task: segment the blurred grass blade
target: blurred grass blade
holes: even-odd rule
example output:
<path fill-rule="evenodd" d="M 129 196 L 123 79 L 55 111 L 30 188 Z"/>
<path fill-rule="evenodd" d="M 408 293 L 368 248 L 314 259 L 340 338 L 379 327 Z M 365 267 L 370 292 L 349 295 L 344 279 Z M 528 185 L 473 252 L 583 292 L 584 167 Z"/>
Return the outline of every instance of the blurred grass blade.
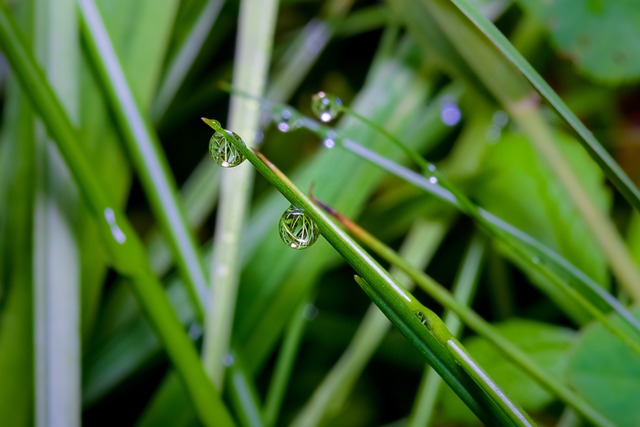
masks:
<path fill-rule="evenodd" d="M 443 5 L 450 2 L 476 27 L 501 54 L 505 60 L 517 68 L 522 74 L 536 89 L 540 94 L 558 113 L 575 132 L 579 135 L 579 139 L 592 158 L 597 162 L 614 185 L 636 210 L 640 210 L 640 192 L 637 188 L 615 161 L 586 127 L 565 104 L 562 100 L 499 30 L 479 12 L 478 8 L 467 0 L 435 0 L 434 4 L 442 5 L 444 11 L 452 7 Z M 422 1 L 428 4 L 427 0 Z"/>
<path fill-rule="evenodd" d="M 327 216 L 320 208 L 316 206 L 281 172 L 265 158 L 239 143 L 233 136 L 209 119 L 203 120 L 234 143 L 235 147 L 243 153 L 260 174 L 294 205 L 300 207 L 318 226 L 322 234 L 334 248 L 369 284 L 362 285 L 365 291 L 409 340 L 412 344 L 416 346 L 434 368 L 479 418 L 489 424 L 500 423 L 511 424 L 511 422 L 498 407 L 495 399 L 484 393 L 458 366 L 446 346 L 445 339 L 450 335 L 439 318 L 408 293 L 369 255 L 332 221 Z M 434 328 L 425 327 L 425 321 Z"/>
<path fill-rule="evenodd" d="M 248 207 L 252 191 L 254 170 L 245 164 L 237 168 L 223 171 L 221 178 L 221 189 L 217 215 L 211 265 L 211 298 L 208 302 L 208 307 L 203 346 L 203 360 L 207 371 L 215 384 L 222 390 L 224 383 L 224 371 L 223 356 L 229 352 L 241 266 L 242 236 L 246 226 Z M 270 59 L 278 7 L 278 0 L 241 0 L 237 38 L 238 42 L 235 53 L 233 81 L 238 87 L 254 96 L 262 96 L 265 87 Z M 256 136 L 260 128 L 260 108 L 253 102 L 248 99 L 232 96 L 229 115 L 229 126 L 233 131 L 242 136 L 249 147 L 256 145 Z"/>
<path fill-rule="evenodd" d="M 175 54 L 171 58 L 156 94 L 156 98 L 151 111 L 151 116 L 155 122 L 159 121 L 166 112 L 181 86 L 185 78 L 201 49 L 215 22 L 223 5 L 226 0 L 208 0 L 202 8 L 195 23 Z"/>
<path fill-rule="evenodd" d="M 98 11 L 92 0 L 79 0 L 84 33 L 89 45 L 89 51 L 98 70 L 118 123 L 124 135 L 127 146 L 153 211 L 170 243 L 179 268 L 185 280 L 197 317 L 204 318 L 204 303 L 207 294 L 206 278 L 199 253 L 186 221 L 180 201 L 177 196 L 177 188 L 157 138 L 143 117 L 137 105 Z"/>
<path fill-rule="evenodd" d="M 388 320 L 375 305 L 371 304 L 350 343 L 336 363 L 316 388 L 311 397 L 299 412 L 293 424 L 300 426 L 317 425 L 323 420 L 328 420 L 342 408 L 356 382 L 391 326 Z M 409 232 L 400 250 L 401 256 L 421 271 L 427 265 L 440 245 L 449 227 L 450 219 L 440 220 L 421 220 L 416 223 Z M 407 290 L 411 290 L 413 284 L 406 274 L 394 267 L 390 272 Z"/>
<path fill-rule="evenodd" d="M 54 143 L 47 138 L 43 126 L 37 126 L 37 189 L 34 210 L 34 304 L 35 343 L 36 425 L 41 426 L 63 425 L 72 427 L 81 425 L 80 350 L 80 287 L 81 265 L 77 220 L 81 211 L 78 191 Z M 65 112 L 76 124 L 79 120 L 78 85 L 79 43 L 75 0 L 36 0 L 35 49 L 53 88 L 64 105 Z"/>
<path fill-rule="evenodd" d="M 130 276 L 138 301 L 180 375 L 202 422 L 208 425 L 233 425 L 233 421 L 213 386 L 206 376 L 193 345 L 184 331 L 157 278 L 153 275 L 143 247 L 125 216 L 117 209 L 97 177 L 70 121 L 29 51 L 27 51 L 15 24 L 4 6 L 0 4 L 0 44 L 10 65 L 25 92 L 29 97 L 58 147 L 99 227 L 104 244 L 110 255 L 115 268 L 124 275 Z"/>
<path fill-rule="evenodd" d="M 472 238 L 465 253 L 452 288 L 453 298 L 461 304 L 469 306 L 474 296 L 486 254 L 487 241 L 476 233 Z M 432 424 L 442 383 L 442 379 L 435 373 L 431 367 L 427 367 L 425 371 L 410 414 L 407 423 L 407 427 L 414 427 L 427 426 Z M 443 320 L 453 336 L 459 337 L 463 329 L 463 324 L 454 312 L 446 308 Z"/>

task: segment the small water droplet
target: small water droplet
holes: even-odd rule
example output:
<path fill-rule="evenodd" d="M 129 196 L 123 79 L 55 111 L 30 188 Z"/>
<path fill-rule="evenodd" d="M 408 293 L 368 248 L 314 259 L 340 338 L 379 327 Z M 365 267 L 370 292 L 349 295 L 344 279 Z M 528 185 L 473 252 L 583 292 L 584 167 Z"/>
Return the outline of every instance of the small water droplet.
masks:
<path fill-rule="evenodd" d="M 105 208 L 104 213 L 105 219 L 110 228 L 112 235 L 116 241 L 121 244 L 126 241 L 126 236 L 119 226 L 117 224 L 116 220 L 115 213 L 112 208 Z"/>
<path fill-rule="evenodd" d="M 227 367 L 231 366 L 235 363 L 235 359 L 233 355 L 229 353 L 226 353 L 222 358 L 222 362 L 225 367 Z"/>
<path fill-rule="evenodd" d="M 294 249 L 304 249 L 314 244 L 320 234 L 316 223 L 305 214 L 304 210 L 298 207 L 291 205 L 282 215 L 279 222 L 279 233 L 281 238 L 285 244 Z"/>
<path fill-rule="evenodd" d="M 428 170 L 432 172 L 435 172 L 437 168 L 436 168 L 435 164 L 431 163 L 429 163 L 427 167 Z"/>
<path fill-rule="evenodd" d="M 323 140 L 323 144 L 326 148 L 331 149 L 335 147 L 336 143 L 336 139 L 337 135 L 335 131 L 331 130 L 329 131 L 328 131 L 326 136 Z"/>
<path fill-rule="evenodd" d="M 462 115 L 460 110 L 458 106 L 453 99 L 444 99 L 441 108 L 441 119 L 444 124 L 448 126 L 454 126 L 460 122 Z"/>
<path fill-rule="evenodd" d="M 300 127 L 300 123 L 298 118 L 294 117 L 293 113 L 290 109 L 284 108 L 276 115 L 275 120 L 278 121 L 277 127 L 279 131 L 285 133 L 296 129 Z"/>
<path fill-rule="evenodd" d="M 245 159 L 244 155 L 234 146 L 232 142 L 225 137 L 221 132 L 216 131 L 211 138 L 209 144 L 209 151 L 213 160 L 221 166 L 227 168 L 235 167 L 242 163 Z M 231 135 L 244 146 L 244 141 L 234 132 L 227 130 L 225 131 Z"/>
<path fill-rule="evenodd" d="M 327 123 L 335 119 L 340 112 L 340 108 L 342 103 L 340 98 L 330 94 L 320 91 L 312 96 L 311 109 L 315 116 L 319 118 L 322 122 Z"/>
<path fill-rule="evenodd" d="M 434 185 L 438 183 L 438 178 L 435 176 L 431 176 L 430 178 L 429 176 L 429 180 L 428 178 L 430 184 L 434 184 Z"/>
<path fill-rule="evenodd" d="M 313 304 L 306 304 L 303 309 L 303 313 L 302 314 L 305 320 L 309 321 L 313 321 L 317 316 L 319 312 L 318 308 Z"/>
<path fill-rule="evenodd" d="M 500 128 L 506 126 L 509 120 L 509 116 L 503 111 L 496 111 L 493 116 L 492 120 L 493 124 L 494 124 Z"/>

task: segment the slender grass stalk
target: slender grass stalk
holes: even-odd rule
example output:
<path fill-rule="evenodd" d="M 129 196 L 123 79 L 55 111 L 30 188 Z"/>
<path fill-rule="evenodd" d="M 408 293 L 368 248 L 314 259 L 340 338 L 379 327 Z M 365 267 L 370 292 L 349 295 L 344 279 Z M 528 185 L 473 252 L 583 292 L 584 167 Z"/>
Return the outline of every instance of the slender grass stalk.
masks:
<path fill-rule="evenodd" d="M 311 397 L 299 412 L 292 424 L 298 426 L 317 425 L 323 420 L 327 420 L 342 408 L 357 379 L 378 347 L 391 325 L 386 317 L 372 304 L 367 311 L 349 345 L 345 350 L 340 358 L 317 387 Z M 430 221 L 418 220 L 409 232 L 401 249 L 401 256 L 421 271 L 431 259 L 444 238 L 449 226 L 449 219 Z M 402 272 L 394 267 L 390 272 L 409 292 L 413 287 L 413 282 Z"/>
<path fill-rule="evenodd" d="M 37 176 L 36 199 L 34 209 L 34 271 L 35 379 L 36 389 L 35 424 L 39 426 L 63 425 L 72 427 L 81 425 L 80 336 L 80 295 L 81 261 L 78 221 L 81 211 L 78 190 L 54 143 L 47 138 L 44 127 L 40 125 L 37 129 Z M 34 28 L 36 51 L 54 90 L 62 101 L 67 114 L 76 124 L 79 118 L 78 95 L 79 44 L 75 0 L 35 0 L 36 24 Z"/>
<path fill-rule="evenodd" d="M 169 106 L 174 99 L 185 78 L 201 49 L 217 18 L 225 0 L 208 0 L 202 9 L 195 23 L 186 38 L 170 61 L 157 91 L 156 96 L 151 112 L 152 119 L 156 122 L 160 121 L 166 112 Z"/>
<path fill-rule="evenodd" d="M 486 243 L 485 239 L 476 234 L 472 239 L 466 251 L 452 289 L 453 298 L 461 304 L 469 306 L 475 292 L 486 253 Z M 434 414 L 442 383 L 442 379 L 436 375 L 432 368 L 426 367 L 410 416 L 407 421 L 407 427 L 417 427 L 430 425 Z M 443 319 L 447 327 L 455 337 L 460 336 L 463 329 L 463 324 L 454 312 L 447 309 Z"/>
<path fill-rule="evenodd" d="M 99 75 L 107 92 L 110 103 L 114 110 L 118 123 L 124 134 L 127 145 L 153 211 L 168 238 L 179 268 L 183 276 L 197 316 L 203 318 L 204 308 L 201 304 L 207 294 L 205 274 L 200 255 L 185 219 L 181 204 L 177 196 L 177 187 L 170 173 L 168 163 L 162 152 L 159 141 L 143 117 L 132 94 L 99 12 L 92 0 L 79 0 L 84 33 L 88 41 L 90 54 L 99 71 Z"/>
<path fill-rule="evenodd" d="M 232 384 L 228 387 L 230 400 L 234 408 L 241 425 L 253 427 L 261 427 L 266 425 L 263 419 L 263 417 L 257 391 L 253 383 L 252 379 L 247 376 L 246 369 L 242 366 L 240 361 L 235 357 L 233 353 L 229 353 L 231 363 L 228 363 L 228 370 L 229 374 L 227 380 Z"/>
<path fill-rule="evenodd" d="M 240 271 L 241 236 L 245 226 L 254 173 L 252 168 L 242 166 L 233 170 L 226 170 L 222 173 L 220 200 L 216 222 L 216 232 L 214 238 L 214 249 L 211 264 L 211 298 L 208 307 L 203 348 L 203 359 L 206 369 L 213 381 L 219 388 L 223 387 L 224 369 L 223 356 L 229 351 Z M 261 96 L 264 90 L 273 40 L 278 0 L 243 0 L 241 4 L 238 31 L 238 42 L 234 64 L 234 84 L 255 96 Z M 229 126 L 245 138 L 246 143 L 250 146 L 256 145 L 255 136 L 259 130 L 260 110 L 254 103 L 237 97 L 232 97 L 230 109 Z"/>
<path fill-rule="evenodd" d="M 264 413 L 265 425 L 270 426 L 275 426 L 285 393 L 287 388 L 302 339 L 307 321 L 309 320 L 307 312 L 312 299 L 306 297 L 301 304 L 293 311 L 293 315 L 285 332 L 283 341 L 269 386 L 266 397 L 264 408 Z"/>
<path fill-rule="evenodd" d="M 405 260 L 390 248 L 363 229 L 326 205 L 318 204 L 328 211 L 353 235 L 360 241 L 388 262 L 404 271 L 417 285 L 445 307 L 456 313 L 467 326 L 491 342 L 509 359 L 543 386 L 570 406 L 595 425 L 611 425 L 610 421 L 589 405 L 585 400 L 555 378 L 551 377 L 523 352 L 500 334 L 493 327 L 474 311 L 465 305 L 458 302 L 444 287 L 427 275 L 415 269 Z"/>
<path fill-rule="evenodd" d="M 98 225 L 99 231 L 115 269 L 122 274 L 130 277 L 138 301 L 177 370 L 202 422 L 207 425 L 233 425 L 233 421 L 212 384 L 207 378 L 193 345 L 187 336 L 157 278 L 153 275 L 143 247 L 125 216 L 115 206 L 98 177 L 69 119 L 22 39 L 16 25 L 4 5 L 0 5 L 0 45 L 22 88 L 29 97 L 56 144 Z"/>
<path fill-rule="evenodd" d="M 219 132 L 245 156 L 261 175 L 294 205 L 302 208 L 307 216 L 316 223 L 321 233 L 336 250 L 362 277 L 357 279 L 364 291 L 383 311 L 392 322 L 426 358 L 429 362 L 472 411 L 482 420 L 490 424 L 498 423 L 522 425 L 521 420 L 523 416 L 520 412 L 505 415 L 505 402 L 500 393 L 489 385 L 481 390 L 475 380 L 484 381 L 479 376 L 469 371 L 463 371 L 455 360 L 458 356 L 449 350 L 450 334 L 440 319 L 431 311 L 418 302 L 411 294 L 403 290 L 399 284 L 369 255 L 342 230 L 328 218 L 321 208 L 316 206 L 280 171 L 262 155 L 249 149 L 213 120 L 203 118 L 215 131 Z M 473 380 L 467 375 L 474 375 Z"/>

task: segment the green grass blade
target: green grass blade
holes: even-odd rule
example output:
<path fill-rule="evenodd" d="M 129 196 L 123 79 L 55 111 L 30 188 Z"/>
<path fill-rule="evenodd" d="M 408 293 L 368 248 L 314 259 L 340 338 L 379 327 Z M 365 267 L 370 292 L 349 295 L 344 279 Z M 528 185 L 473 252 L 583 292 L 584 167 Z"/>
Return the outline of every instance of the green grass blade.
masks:
<path fill-rule="evenodd" d="M 80 297 L 81 255 L 79 244 L 80 230 L 77 226 L 78 212 L 81 212 L 78 191 L 58 151 L 40 126 L 37 133 L 37 185 L 34 212 L 34 297 L 36 410 L 35 421 L 37 426 L 62 425 L 72 427 L 81 425 L 80 336 Z M 54 1 L 36 0 L 35 49 L 52 86 L 61 100 L 68 115 L 77 123 L 79 115 L 78 86 L 79 42 L 75 0 Z"/>
<path fill-rule="evenodd" d="M 466 0 L 446 0 L 447 3 L 452 3 L 478 29 L 509 63 L 516 67 L 529 82 L 535 87 L 538 92 L 558 113 L 573 130 L 578 134 L 583 145 L 590 155 L 600 166 L 610 180 L 635 209 L 640 211 L 640 192 L 637 188 L 615 161 L 586 127 L 573 113 L 549 85 L 535 70 L 499 30 L 478 11 L 477 7 Z M 444 0 L 438 0 L 437 3 L 444 3 Z"/>
<path fill-rule="evenodd" d="M 222 390 L 225 367 L 223 363 L 223 355 L 229 351 L 241 265 L 240 258 L 242 251 L 241 237 L 245 226 L 254 175 L 253 169 L 245 165 L 232 170 L 225 170 L 222 174 L 220 199 L 216 221 L 216 229 L 211 267 L 211 280 L 212 290 L 208 308 L 203 347 L 203 360 L 207 371 L 216 385 Z M 233 80 L 236 85 L 255 96 L 261 96 L 264 92 L 272 47 L 278 0 L 244 0 L 241 2 Z M 260 109 L 250 100 L 232 96 L 230 108 L 229 125 L 237 133 L 243 136 L 249 147 L 256 145 L 255 137 L 260 128 Z"/>
<path fill-rule="evenodd" d="M 99 181 L 70 121 L 29 51 L 25 47 L 16 25 L 4 6 L 0 6 L 0 44 L 9 63 L 19 79 L 22 88 L 29 97 L 58 147 L 99 227 L 106 248 L 109 252 L 115 269 L 123 274 L 131 277 L 138 300 L 180 375 L 203 423 L 210 425 L 234 425 L 230 416 L 212 384 L 207 378 L 193 345 L 184 331 L 170 303 L 157 279 L 152 273 L 142 245 L 125 216 L 115 206 Z"/>
<path fill-rule="evenodd" d="M 181 204 L 177 196 L 177 187 L 170 173 L 168 163 L 161 150 L 159 141 L 144 119 L 137 105 L 98 11 L 92 0 L 80 0 L 79 4 L 85 36 L 89 43 L 89 51 L 102 79 L 119 125 L 123 132 L 127 146 L 152 208 L 170 242 L 178 265 L 187 285 L 197 316 L 202 319 L 204 312 L 204 302 L 207 294 L 206 278 L 199 253 L 185 219 Z"/>
<path fill-rule="evenodd" d="M 450 386 L 480 419 L 491 424 L 499 420 L 507 424 L 511 423 L 496 406 L 495 400 L 479 390 L 478 385 L 472 382 L 463 374 L 446 347 L 446 340 L 450 335 L 439 318 L 408 293 L 369 255 L 335 224 L 327 216 L 320 208 L 316 206 L 284 175 L 270 162 L 239 143 L 216 122 L 208 119 L 203 119 L 216 131 L 220 132 L 233 142 L 236 148 L 241 151 L 261 175 L 294 205 L 304 209 L 305 213 L 317 224 L 322 234 L 334 248 L 363 278 L 360 283 L 365 291 L 409 340 L 415 345 Z M 425 327 L 425 321 L 432 325 Z"/>
<path fill-rule="evenodd" d="M 482 269 L 486 252 L 486 241 L 476 233 L 472 238 L 465 253 L 452 288 L 453 297 L 461 304 L 468 306 L 473 298 Z M 417 427 L 431 425 L 442 383 L 442 379 L 436 375 L 432 368 L 428 367 L 425 371 L 410 415 L 407 422 L 407 427 Z M 463 329 L 463 324 L 454 312 L 447 308 L 443 319 L 447 327 L 455 337 L 459 337 Z"/>
<path fill-rule="evenodd" d="M 159 87 L 151 112 L 151 116 L 155 122 L 159 121 L 166 112 L 177 93 L 204 43 L 216 20 L 223 5 L 225 0 L 208 0 L 202 9 L 198 17 L 191 30 L 176 52 L 171 58 Z"/>

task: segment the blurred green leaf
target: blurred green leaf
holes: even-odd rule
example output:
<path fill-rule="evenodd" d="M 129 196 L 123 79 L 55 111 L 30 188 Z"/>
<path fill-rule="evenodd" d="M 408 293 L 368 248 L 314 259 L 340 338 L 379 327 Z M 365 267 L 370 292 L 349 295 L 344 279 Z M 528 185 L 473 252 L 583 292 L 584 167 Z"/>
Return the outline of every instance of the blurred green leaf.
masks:
<path fill-rule="evenodd" d="M 546 26 L 556 47 L 576 65 L 579 71 L 596 80 L 611 84 L 618 84 L 636 81 L 640 78 L 640 52 L 637 48 L 637 41 L 640 37 L 640 9 L 636 0 L 591 0 L 585 1 L 563 0 L 546 1 L 532 0 L 518 0 L 524 8 Z"/>
<path fill-rule="evenodd" d="M 521 319 L 512 319 L 501 324 L 495 325 L 495 329 L 526 353 L 544 369 L 556 377 L 560 377 L 565 373 L 568 357 L 568 349 L 574 340 L 575 334 L 569 329 L 539 322 Z M 555 400 L 553 396 L 504 357 L 495 347 L 484 338 L 474 337 L 464 340 L 464 345 L 480 366 L 484 367 L 489 375 L 511 396 L 526 410 L 532 412 L 538 411 Z M 476 419 L 473 415 L 449 389 L 443 395 L 443 410 L 447 420 L 473 423 Z"/>
<path fill-rule="evenodd" d="M 640 406 L 638 406 L 638 396 L 640 396 L 640 360 L 636 354 L 608 331 L 597 323 L 586 328 L 578 338 L 568 363 L 567 378 L 570 384 L 583 395 L 586 400 L 621 427 L 627 426 L 632 427 L 640 425 Z M 636 309 L 633 313 L 640 319 L 640 310 Z M 615 323 L 620 319 L 614 318 Z"/>
<path fill-rule="evenodd" d="M 481 205 L 489 211 L 555 250 L 605 288 L 608 281 L 607 263 L 600 247 L 572 202 L 565 196 L 561 185 L 549 170 L 545 161 L 524 135 L 509 132 L 486 150 L 482 159 L 483 171 L 476 183 L 476 195 Z M 563 134 L 557 133 L 555 141 L 575 174 L 599 209 L 604 212 L 610 206 L 610 195 L 605 186 L 602 173 L 577 142 Z"/>

